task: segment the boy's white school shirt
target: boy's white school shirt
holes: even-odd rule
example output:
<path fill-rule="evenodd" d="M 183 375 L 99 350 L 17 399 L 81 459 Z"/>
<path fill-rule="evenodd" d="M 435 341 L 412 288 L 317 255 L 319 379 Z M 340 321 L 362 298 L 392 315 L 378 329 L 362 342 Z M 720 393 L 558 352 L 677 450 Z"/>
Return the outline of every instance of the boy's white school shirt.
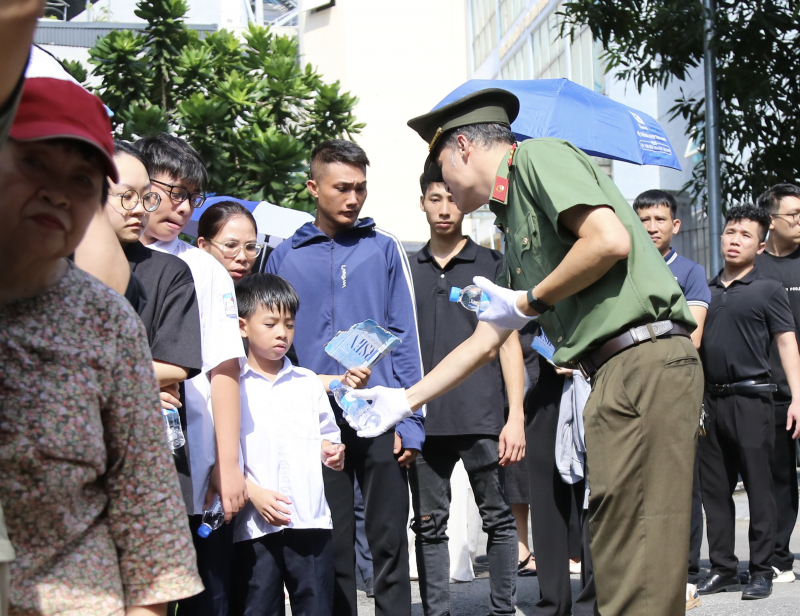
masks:
<path fill-rule="evenodd" d="M 209 372 L 225 361 L 246 357 L 238 325 L 238 314 L 233 280 L 225 269 L 212 255 L 177 238 L 169 242 L 158 241 L 147 246 L 152 249 L 174 255 L 186 262 L 192 272 L 198 302 L 201 330 L 202 373 L 185 382 L 185 400 L 193 495 L 193 514 L 202 514 L 211 472 L 216 461 L 216 448 L 213 415 L 211 405 Z"/>
<path fill-rule="evenodd" d="M 235 517 L 234 541 L 251 540 L 286 528 L 307 529 L 332 529 L 331 515 L 324 493 L 321 458 L 321 440 L 341 443 L 341 437 L 328 397 L 318 376 L 310 370 L 294 366 L 286 357 L 274 383 L 243 362 L 240 379 L 242 412 L 240 440 L 246 476 L 260 487 L 274 491 L 288 497 L 292 505 L 282 505 L 290 511 L 291 524 L 284 527 L 272 526 L 260 515 L 251 500 Z"/>

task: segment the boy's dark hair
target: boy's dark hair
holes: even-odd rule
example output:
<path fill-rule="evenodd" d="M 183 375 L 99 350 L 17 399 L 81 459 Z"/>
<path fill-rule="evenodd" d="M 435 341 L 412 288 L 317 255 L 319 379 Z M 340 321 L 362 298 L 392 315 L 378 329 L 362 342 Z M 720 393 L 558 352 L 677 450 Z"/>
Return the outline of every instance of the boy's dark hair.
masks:
<path fill-rule="evenodd" d="M 636 213 L 641 209 L 647 209 L 664 205 L 668 206 L 673 220 L 677 220 L 677 203 L 673 195 L 663 190 L 652 189 L 643 192 L 636 197 L 633 203 L 633 208 Z"/>
<path fill-rule="evenodd" d="M 760 195 L 757 202 L 759 207 L 767 210 L 770 214 L 774 214 L 778 212 L 780 208 L 780 201 L 786 197 L 793 197 L 800 198 L 800 187 L 789 183 L 781 183 L 773 186 Z"/>
<path fill-rule="evenodd" d="M 759 240 L 763 242 L 765 240 L 771 221 L 769 212 L 764 208 L 757 207 L 752 204 L 743 204 L 729 208 L 725 216 L 724 228 L 731 222 L 735 223 L 744 220 L 752 221 L 757 223 L 759 227 Z"/>
<path fill-rule="evenodd" d="M 210 206 L 204 211 L 199 220 L 197 230 L 198 238 L 202 237 L 208 239 L 212 239 L 216 237 L 227 222 L 232 218 L 236 216 L 243 216 L 249 220 L 257 231 L 257 224 L 251 212 L 245 207 L 239 203 L 234 201 L 221 201 Z"/>
<path fill-rule="evenodd" d="M 290 283 L 277 275 L 266 273 L 256 273 L 242 279 L 235 285 L 238 313 L 241 318 L 247 319 L 255 313 L 260 306 L 272 310 L 288 312 L 294 318 L 299 307 L 299 298 L 295 290 Z"/>
<path fill-rule="evenodd" d="M 431 178 L 430 174 L 424 172 L 420 176 L 420 185 L 421 193 L 423 198 L 425 197 L 430 186 L 432 184 L 438 183 L 441 184 L 443 183 L 441 179 Z"/>
<path fill-rule="evenodd" d="M 356 144 L 350 141 L 339 139 L 335 139 L 325 141 L 316 146 L 312 152 L 310 162 L 310 177 L 318 180 L 320 172 L 319 166 L 334 163 L 342 163 L 360 167 L 365 170 L 370 164 L 369 160 L 364 150 Z"/>
<path fill-rule="evenodd" d="M 114 139 L 114 155 L 125 154 L 132 156 L 147 166 L 144 157 L 141 152 L 133 143 L 118 139 Z"/>
<path fill-rule="evenodd" d="M 202 192 L 208 180 L 207 171 L 199 155 L 187 142 L 166 133 L 160 133 L 144 137 L 135 142 L 135 146 L 142 154 L 150 177 L 163 173 L 173 178 L 181 184 L 190 184 Z"/>

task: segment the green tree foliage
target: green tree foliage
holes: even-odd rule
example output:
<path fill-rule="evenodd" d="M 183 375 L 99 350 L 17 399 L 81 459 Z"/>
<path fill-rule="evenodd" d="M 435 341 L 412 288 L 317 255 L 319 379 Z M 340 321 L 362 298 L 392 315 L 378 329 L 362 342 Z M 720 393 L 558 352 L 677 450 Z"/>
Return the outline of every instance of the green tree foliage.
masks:
<path fill-rule="evenodd" d="M 800 84 L 797 78 L 797 68 L 800 64 L 800 48 L 797 43 L 800 26 L 800 0 L 716 0 L 716 32 L 711 46 L 716 49 L 722 164 L 723 202 L 748 201 L 775 182 L 796 182 L 800 175 Z M 691 70 L 702 66 L 704 9 L 701 0 L 567 0 L 563 8 L 568 28 L 588 24 L 597 40 L 602 41 L 609 71 L 616 70 L 622 80 L 630 79 L 641 90 L 644 85 L 665 85 L 674 79 L 684 80 Z M 689 134 L 694 135 L 702 152 L 704 148 L 704 100 L 682 92 L 671 111 L 673 117 L 682 117 L 687 121 Z M 694 196 L 704 196 L 706 184 L 704 156 L 694 168 L 692 180 L 686 185 Z"/>
<path fill-rule="evenodd" d="M 90 51 L 90 61 L 102 83 L 95 91 L 114 113 L 112 123 L 119 136 L 130 139 L 165 130 L 184 138 L 200 153 L 210 173 L 209 192 L 262 200 L 312 212 L 314 204 L 305 187 L 309 153 L 320 140 L 339 137 L 353 138 L 365 126 L 357 121 L 353 111 L 358 98 L 340 91 L 339 83 L 326 84 L 311 65 L 300 66 L 296 39 L 272 34 L 269 28 L 250 24 L 241 43 L 232 33 L 223 30 L 200 38 L 197 32 L 186 27 L 183 20 L 188 8 L 185 0 L 140 0 L 136 14 L 149 25 L 142 31 L 117 30 L 100 39 Z"/>

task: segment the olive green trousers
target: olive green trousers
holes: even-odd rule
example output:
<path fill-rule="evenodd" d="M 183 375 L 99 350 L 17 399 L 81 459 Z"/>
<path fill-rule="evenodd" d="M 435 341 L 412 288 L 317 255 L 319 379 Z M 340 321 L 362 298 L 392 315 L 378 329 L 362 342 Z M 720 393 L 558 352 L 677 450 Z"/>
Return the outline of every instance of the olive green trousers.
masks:
<path fill-rule="evenodd" d="M 704 385 L 703 372 L 697 352 L 689 338 L 676 336 L 645 342 L 621 352 L 603 365 L 592 380 L 592 391 L 584 411 L 588 477 L 590 487 L 589 510 L 592 554 L 597 595 L 597 609 L 602 616 L 684 616 L 685 610 L 693 467 Z"/>

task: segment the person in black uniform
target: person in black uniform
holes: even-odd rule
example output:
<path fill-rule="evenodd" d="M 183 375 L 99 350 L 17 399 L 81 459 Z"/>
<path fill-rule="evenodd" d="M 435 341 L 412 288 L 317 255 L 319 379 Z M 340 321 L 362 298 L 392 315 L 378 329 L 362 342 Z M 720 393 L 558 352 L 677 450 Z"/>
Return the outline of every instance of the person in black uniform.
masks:
<path fill-rule="evenodd" d="M 776 343 L 774 341 L 770 350 L 771 375 L 778 388 L 773 397 L 776 435 L 774 460 L 772 469 L 777 511 L 777 527 L 775 553 L 772 560 L 774 583 L 786 583 L 796 581 L 793 570 L 794 554 L 788 545 L 798 516 L 798 485 L 796 445 L 791 432 L 786 430 L 788 408 L 792 400 L 790 388 L 781 363 Z M 765 275 L 781 282 L 788 294 L 796 329 L 800 323 L 800 187 L 792 184 L 777 184 L 766 191 L 758 198 L 758 205 L 770 214 L 770 230 L 765 251 L 756 258 L 757 267 Z"/>
<path fill-rule="evenodd" d="M 700 439 L 700 473 L 711 563 L 711 574 L 698 585 L 700 595 L 740 589 L 737 559 L 734 552 L 735 530 L 733 491 L 741 473 L 750 506 L 750 581 L 742 592 L 742 599 L 762 599 L 772 594 L 772 563 L 775 544 L 776 510 L 771 470 L 775 439 L 775 419 L 771 397 L 777 386 L 770 383 L 769 351 L 771 340 L 775 341 L 794 398 L 787 411 L 787 428 L 794 424 L 793 438 L 800 436 L 800 366 L 794 322 L 786 291 L 779 282 L 762 274 L 755 264 L 756 256 L 764 251 L 766 234 L 771 220 L 766 211 L 751 205 L 729 208 L 721 240 L 724 268 L 709 284 L 712 296 L 701 347 L 706 383 L 704 402 L 706 437 Z"/>

